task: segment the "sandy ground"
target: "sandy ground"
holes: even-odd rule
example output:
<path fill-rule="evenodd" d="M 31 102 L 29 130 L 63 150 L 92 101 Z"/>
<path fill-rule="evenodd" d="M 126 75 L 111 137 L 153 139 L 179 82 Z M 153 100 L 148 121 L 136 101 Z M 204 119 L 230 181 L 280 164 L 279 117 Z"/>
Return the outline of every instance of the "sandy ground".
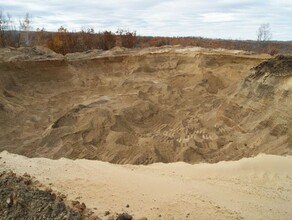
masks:
<path fill-rule="evenodd" d="M 292 56 L 279 56 L 272 58 L 266 55 L 252 54 L 248 52 L 175 47 L 149 48 L 141 50 L 127 50 L 119 47 L 109 51 L 96 50 L 62 56 L 44 48 L 0 48 L 0 153 L 0 170 L 12 170 L 18 174 L 28 173 L 53 190 L 66 194 L 69 200 L 79 200 L 95 211 L 102 218 L 107 220 L 109 216 L 104 216 L 105 210 L 114 213 L 128 212 L 138 219 L 142 217 L 155 219 L 292 219 L 292 157 L 287 155 L 292 155 Z"/>
<path fill-rule="evenodd" d="M 260 153 L 279 155 L 292 155 L 292 116 L 292 89 L 292 57 L 283 58 L 279 57 L 265 63 L 271 56 L 252 54 L 242 51 L 215 50 L 199 48 L 165 47 L 132 50 L 118 48 L 108 51 L 92 51 L 61 56 L 45 48 L 0 49 L 0 151 L 4 150 L 29 157 L 42 157 L 56 159 L 63 157 L 73 159 L 91 159 L 120 164 L 149 164 L 159 162 L 176 162 L 181 161 L 193 163 L 203 162 L 214 163 L 223 160 L 237 160 L 241 158 L 254 156 Z"/>
<path fill-rule="evenodd" d="M 168 164 L 158 163 L 150 165 L 117 165 L 104 162 L 81 159 L 75 160 L 65 159 L 53 160 L 41 158 L 31 159 L 3 151 L 0 155 L 0 170 L 12 170 L 18 174 L 27 173 L 36 177 L 41 182 L 55 190 L 65 194 L 71 200 L 78 199 L 94 210 L 101 218 L 106 219 L 104 212 L 108 210 L 112 213 L 128 212 L 136 218 L 145 217 L 149 219 L 292 219 L 292 157 L 288 157 L 268 155 L 259 155 L 254 158 L 245 158 L 238 161 L 220 162 L 216 164 L 200 164 L 192 165 L 181 162 Z"/>

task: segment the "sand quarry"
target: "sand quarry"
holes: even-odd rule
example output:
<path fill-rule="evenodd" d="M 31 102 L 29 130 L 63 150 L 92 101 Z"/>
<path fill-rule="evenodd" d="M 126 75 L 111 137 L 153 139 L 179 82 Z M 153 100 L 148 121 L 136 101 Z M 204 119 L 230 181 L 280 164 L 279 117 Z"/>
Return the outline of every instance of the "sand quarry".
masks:
<path fill-rule="evenodd" d="M 42 47 L 16 49 L 12 48 L 0 49 L 0 172 L 10 170 L 19 175 L 27 174 L 33 176 L 45 186 L 65 195 L 68 201 L 77 200 L 84 203 L 101 219 L 116 219 L 118 213 L 128 213 L 137 219 L 292 219 L 292 56 L 271 57 L 242 51 L 214 50 L 198 48 L 166 47 L 131 50 L 116 48 L 109 51 L 96 50 L 62 56 Z"/>

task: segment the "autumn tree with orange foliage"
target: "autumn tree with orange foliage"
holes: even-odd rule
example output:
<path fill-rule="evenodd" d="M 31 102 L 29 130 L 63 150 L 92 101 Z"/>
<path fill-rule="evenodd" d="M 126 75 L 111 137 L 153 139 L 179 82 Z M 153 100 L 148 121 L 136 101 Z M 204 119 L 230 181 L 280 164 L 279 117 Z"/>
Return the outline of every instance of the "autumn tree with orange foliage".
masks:
<path fill-rule="evenodd" d="M 116 36 L 110 31 L 106 31 L 102 33 L 100 33 L 100 37 L 101 36 L 99 43 L 99 48 L 105 50 L 109 50 L 114 47 L 115 47 L 116 43 Z"/>
<path fill-rule="evenodd" d="M 50 38 L 48 39 L 47 43 L 47 47 L 53 50 L 58 53 L 60 53 L 64 55 L 69 52 L 70 46 L 70 36 L 67 32 L 67 29 L 62 26 L 58 29 L 58 32 L 56 33 L 52 33 Z"/>
<path fill-rule="evenodd" d="M 46 29 L 42 28 L 43 29 L 37 28 L 35 34 L 34 45 L 43 45 L 43 43 L 45 40 L 45 30 Z"/>
<path fill-rule="evenodd" d="M 136 31 L 130 32 L 132 31 L 122 29 L 118 29 L 116 33 L 119 34 L 120 42 L 121 46 L 127 48 L 134 48 L 136 44 Z"/>

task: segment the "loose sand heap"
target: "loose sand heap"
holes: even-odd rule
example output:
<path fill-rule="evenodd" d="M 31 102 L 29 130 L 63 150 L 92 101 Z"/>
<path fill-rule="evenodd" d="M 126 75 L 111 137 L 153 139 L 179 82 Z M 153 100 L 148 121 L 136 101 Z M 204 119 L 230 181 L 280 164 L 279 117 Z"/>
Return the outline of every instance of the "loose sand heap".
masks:
<path fill-rule="evenodd" d="M 0 170 L 11 170 L 20 175 L 26 172 L 36 177 L 39 181 L 55 190 L 67 195 L 67 199 L 83 202 L 102 219 L 116 219 L 111 217 L 117 213 L 130 213 L 136 220 L 146 216 L 149 220 L 162 219 L 169 220 L 201 219 L 291 219 L 292 213 L 292 157 L 288 157 L 268 155 L 260 155 L 254 158 L 246 158 L 238 161 L 222 162 L 215 164 L 198 164 L 192 165 L 182 162 L 167 164 L 158 163 L 146 166 L 130 165 L 117 165 L 99 161 L 62 159 L 54 160 L 39 158 L 30 159 L 25 157 L 4 152 L 0 153 Z"/>
<path fill-rule="evenodd" d="M 152 48 L 141 50 L 128 50 L 120 48 L 105 52 L 97 50 L 63 56 L 43 48 L 0 49 L 0 149 L 30 157 L 44 157 L 57 159 L 63 157 L 75 159 L 79 158 L 94 159 L 115 163 L 148 164 L 155 162 L 169 162 L 182 161 L 194 163 L 199 162 L 217 162 L 223 160 L 235 160 L 263 153 L 283 155 L 291 154 L 292 138 L 291 57 L 279 57 L 266 61 L 268 57 L 264 55 L 254 55 L 239 51 L 211 50 L 196 48 L 167 47 L 158 49 Z"/>

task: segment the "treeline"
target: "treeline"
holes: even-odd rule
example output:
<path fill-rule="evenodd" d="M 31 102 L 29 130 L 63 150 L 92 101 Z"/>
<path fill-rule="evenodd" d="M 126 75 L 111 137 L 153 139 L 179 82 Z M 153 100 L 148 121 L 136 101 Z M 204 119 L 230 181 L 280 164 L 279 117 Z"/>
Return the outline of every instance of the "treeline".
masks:
<path fill-rule="evenodd" d="M 149 47 L 153 46 L 158 47 L 166 45 L 194 46 L 208 48 L 216 49 L 220 48 L 234 50 L 242 50 L 249 51 L 257 53 L 267 53 L 273 55 L 281 53 L 282 54 L 292 53 L 292 42 L 274 41 L 254 41 L 248 40 L 244 41 L 240 40 L 233 40 L 215 39 L 211 39 L 199 37 L 151 37 L 139 36 L 137 40 L 137 44 L 140 47 Z"/>
<path fill-rule="evenodd" d="M 119 46 L 128 48 L 132 48 L 136 47 L 137 37 L 135 31 L 131 32 L 131 31 L 121 29 L 114 33 L 110 31 L 95 33 L 93 29 L 83 30 L 79 32 L 70 32 L 65 28 L 61 26 L 57 32 L 49 32 L 42 29 L 37 29 L 36 31 L 22 30 L 14 30 L 12 29 L 4 30 L 0 28 L 0 47 L 10 47 L 33 46 L 44 46 L 49 48 L 58 53 L 64 54 L 76 52 L 80 52 L 89 50 L 96 49 L 108 50 L 116 46 Z"/>
<path fill-rule="evenodd" d="M 79 52 L 94 49 L 99 49 L 108 50 L 116 46 L 119 46 L 128 48 L 132 48 L 136 47 L 136 32 L 127 30 L 120 29 L 115 32 L 107 31 L 96 33 L 93 28 L 92 28 L 78 32 L 70 32 L 62 26 L 58 30 L 57 32 L 47 32 L 44 28 L 42 29 L 37 28 L 37 31 L 32 31 L 32 19 L 30 14 L 26 13 L 23 19 L 19 19 L 19 28 L 17 29 L 9 14 L 4 14 L 0 10 L 0 47 L 42 46 L 45 46 L 53 50 L 58 53 L 67 54 L 65 53 Z"/>
<path fill-rule="evenodd" d="M 101 32 L 95 33 L 93 29 L 83 30 L 79 32 L 68 32 L 64 27 L 60 27 L 57 32 L 47 32 L 42 30 L 34 32 L 35 40 L 35 45 L 40 45 L 45 46 L 53 50 L 58 53 L 66 54 L 67 53 L 87 51 L 89 50 L 96 49 L 108 50 L 116 46 L 119 46 L 128 48 L 132 48 L 136 47 L 136 33 L 126 30 L 120 30 L 115 33 L 108 31 Z"/>
<path fill-rule="evenodd" d="M 26 14 L 24 18 L 18 22 L 21 24 L 18 31 L 14 26 L 9 15 L 4 16 L 2 12 L 0 12 L 0 47 L 42 46 L 48 47 L 58 53 L 65 54 L 75 52 L 79 52 L 97 49 L 108 50 L 116 46 L 128 48 L 134 48 L 157 47 L 168 45 L 197 46 L 208 48 L 222 48 L 236 50 L 242 50 L 251 51 L 259 53 L 268 53 L 273 55 L 279 53 L 292 53 L 292 42 L 264 41 L 247 41 L 231 40 L 209 39 L 198 37 L 161 37 L 137 36 L 135 31 L 126 30 L 120 29 L 115 32 L 107 31 L 96 33 L 92 28 L 76 32 L 70 32 L 62 26 L 58 30 L 57 32 L 49 32 L 44 29 L 38 29 L 32 32 L 31 19 L 30 14 Z"/>
<path fill-rule="evenodd" d="M 118 32 L 107 31 L 96 33 L 92 29 L 85 31 L 85 30 L 78 32 L 70 32 L 62 27 L 56 32 L 48 32 L 44 30 L 28 31 L 30 32 L 9 30 L 0 33 L 0 47 L 44 46 L 49 48 L 58 53 L 65 54 L 75 52 L 79 52 L 96 49 L 108 50 L 116 46 L 128 48 L 134 48 L 157 47 L 168 45 L 195 46 L 209 48 L 222 48 L 236 50 L 242 50 L 251 51 L 259 53 L 268 53 L 273 55 L 279 53 L 292 53 L 292 42 L 250 41 L 229 40 L 215 39 L 210 39 L 195 37 L 161 37 L 141 36 L 137 36 L 135 32 L 121 30 Z"/>

